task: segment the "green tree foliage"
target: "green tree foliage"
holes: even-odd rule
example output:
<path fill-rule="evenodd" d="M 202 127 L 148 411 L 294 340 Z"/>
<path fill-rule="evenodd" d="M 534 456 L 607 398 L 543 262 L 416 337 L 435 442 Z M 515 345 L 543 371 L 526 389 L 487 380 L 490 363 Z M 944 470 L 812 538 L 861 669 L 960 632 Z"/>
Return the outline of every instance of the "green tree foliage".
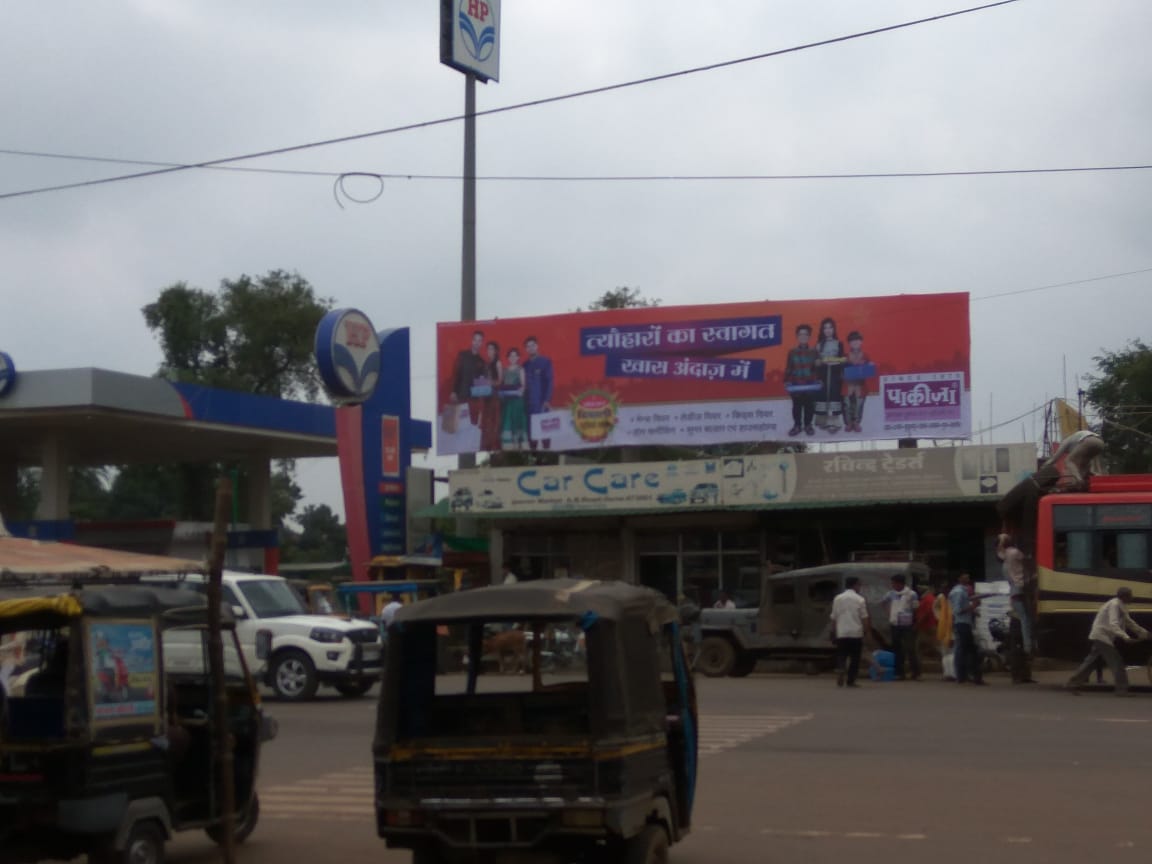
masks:
<path fill-rule="evenodd" d="M 286 563 L 307 563 L 341 561 L 347 558 L 347 540 L 345 527 L 338 516 L 326 505 L 306 505 L 297 521 L 302 529 L 297 533 L 286 528 L 282 530 L 282 560 Z"/>
<path fill-rule="evenodd" d="M 222 280 L 218 293 L 210 293 L 181 282 L 164 289 L 157 300 L 142 309 L 146 322 L 159 341 L 164 357 L 158 374 L 169 379 L 277 397 L 315 399 L 320 389 L 312 355 L 315 327 L 334 302 L 328 298 L 317 298 L 310 284 L 300 276 L 275 269 L 260 277 L 241 276 L 234 280 Z"/>
<path fill-rule="evenodd" d="M 615 309 L 657 307 L 662 302 L 658 299 L 644 298 L 640 289 L 626 286 L 618 286 L 617 288 L 607 291 L 589 306 L 590 311 L 610 310 Z"/>
<path fill-rule="evenodd" d="M 1117 473 L 1152 473 L 1152 349 L 1140 340 L 1133 340 L 1123 350 L 1102 353 L 1094 358 L 1099 374 L 1090 377 L 1086 395 L 1098 418 L 1100 433 L 1106 444 L 1106 457 L 1111 471 Z"/>

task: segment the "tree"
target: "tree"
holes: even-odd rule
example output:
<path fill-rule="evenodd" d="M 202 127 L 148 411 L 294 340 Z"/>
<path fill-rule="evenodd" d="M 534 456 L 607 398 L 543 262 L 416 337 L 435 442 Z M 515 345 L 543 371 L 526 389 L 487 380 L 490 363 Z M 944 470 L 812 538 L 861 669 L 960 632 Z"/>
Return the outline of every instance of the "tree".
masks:
<path fill-rule="evenodd" d="M 1103 353 L 1093 358 L 1100 374 L 1090 377 L 1085 396 L 1099 419 L 1099 430 L 1106 447 L 1106 457 L 1111 471 L 1118 473 L 1143 473 L 1152 471 L 1152 349 L 1140 340 L 1133 340 L 1123 350 Z"/>
<path fill-rule="evenodd" d="M 163 289 L 156 301 L 141 309 L 146 323 L 159 340 L 163 358 L 157 374 L 165 379 L 282 398 L 315 399 L 321 390 L 312 354 L 315 329 L 334 301 L 317 297 L 311 285 L 297 274 L 274 269 L 264 276 L 221 280 L 219 291 L 212 293 L 180 282 Z M 239 511 L 245 511 L 246 470 L 243 465 L 219 464 L 211 465 L 123 465 L 113 485 L 110 517 L 123 519 L 155 517 L 207 520 L 213 517 L 215 479 L 222 474 L 235 474 Z M 271 507 L 273 524 L 280 525 L 293 514 L 302 494 L 293 477 L 294 464 L 287 460 L 276 463 L 272 476 Z"/>
<path fill-rule="evenodd" d="M 223 280 L 216 295 L 180 282 L 164 289 L 157 300 L 143 308 L 144 319 L 159 341 L 164 357 L 158 374 L 168 379 L 285 398 L 315 399 L 321 388 L 313 360 L 313 343 L 316 326 L 334 302 L 329 298 L 317 298 L 310 284 L 299 275 L 276 270 L 258 278 L 243 275 L 235 280 Z"/>
<path fill-rule="evenodd" d="M 307 505 L 298 519 L 301 529 L 298 533 L 285 528 L 282 533 L 282 557 L 285 562 L 311 563 L 320 562 L 343 561 L 347 556 L 347 540 L 346 529 L 336 514 L 326 505 Z"/>
<path fill-rule="evenodd" d="M 630 308 L 644 308 L 660 306 L 661 300 L 642 297 L 640 289 L 626 286 L 618 286 L 617 288 L 607 291 L 599 298 L 590 304 L 589 311 L 597 311 Z"/>

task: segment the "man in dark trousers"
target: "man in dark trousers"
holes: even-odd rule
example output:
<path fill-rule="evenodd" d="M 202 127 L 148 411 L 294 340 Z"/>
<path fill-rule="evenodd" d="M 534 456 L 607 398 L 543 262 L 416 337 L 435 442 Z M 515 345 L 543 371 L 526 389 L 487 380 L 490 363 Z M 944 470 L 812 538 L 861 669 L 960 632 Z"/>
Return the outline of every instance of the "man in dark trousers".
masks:
<path fill-rule="evenodd" d="M 974 633 L 974 615 L 980 599 L 973 595 L 971 588 L 971 576 L 963 572 L 959 577 L 957 583 L 948 594 L 948 601 L 952 612 L 955 647 L 955 673 L 957 683 L 964 684 L 970 679 L 975 685 L 984 685 L 980 660 Z"/>
<path fill-rule="evenodd" d="M 465 403 L 469 406 L 469 419 L 473 425 L 477 425 L 481 416 L 484 398 L 472 396 L 472 388 L 477 379 L 487 376 L 487 366 L 482 354 L 484 339 L 484 332 L 478 330 L 473 332 L 470 347 L 458 353 L 453 370 L 452 383 L 449 401 L 456 404 Z"/>
<path fill-rule="evenodd" d="M 543 436 L 538 437 L 533 431 L 533 417 L 551 411 L 554 379 L 552 360 L 539 354 L 538 341 L 535 336 L 528 336 L 524 343 L 527 358 L 523 364 L 525 375 L 525 404 L 528 415 L 530 446 L 535 450 L 538 445 L 544 449 L 550 449 L 550 439 Z"/>
<path fill-rule="evenodd" d="M 836 645 L 837 686 L 856 687 L 862 648 L 868 634 L 869 620 L 866 601 L 859 592 L 859 577 L 850 576 L 845 579 L 845 590 L 834 598 L 830 616 L 832 632 Z"/>
<path fill-rule="evenodd" d="M 1126 607 L 1133 597 L 1132 590 L 1125 586 L 1117 590 L 1116 596 L 1101 606 L 1095 618 L 1089 635 L 1091 651 L 1065 686 L 1073 690 L 1084 684 L 1100 657 L 1104 660 L 1110 668 L 1115 684 L 1115 693 L 1119 696 L 1128 695 L 1128 680 L 1124 659 L 1114 645 L 1117 640 L 1129 643 L 1148 638 L 1149 633 L 1131 618 Z"/>

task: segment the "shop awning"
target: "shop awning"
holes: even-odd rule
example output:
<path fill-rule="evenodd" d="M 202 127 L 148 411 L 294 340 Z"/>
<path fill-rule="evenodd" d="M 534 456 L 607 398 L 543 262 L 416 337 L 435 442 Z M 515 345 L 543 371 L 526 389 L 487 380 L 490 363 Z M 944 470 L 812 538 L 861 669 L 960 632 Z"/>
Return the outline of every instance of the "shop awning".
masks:
<path fill-rule="evenodd" d="M 179 573 L 204 572 L 205 568 L 203 562 L 160 556 L 149 555 L 57 542 L 46 542 L 0 535 L 0 577 L 91 576 L 139 575 L 153 573 Z"/>
<path fill-rule="evenodd" d="M 453 512 L 447 506 L 440 512 L 440 517 L 486 520 L 526 520 L 640 516 L 668 516 L 687 513 L 758 512 L 784 512 L 814 510 L 870 508 L 880 506 L 917 506 L 936 507 L 960 504 L 994 506 L 1000 496 L 983 495 L 925 499 L 907 498 L 838 501 L 832 500 L 793 502 L 781 504 L 718 506 L 714 505 L 665 507 L 621 508 L 570 507 L 551 510 L 522 511 L 499 509 L 477 509 Z M 434 508 L 428 508 L 416 515 L 421 516 Z"/>

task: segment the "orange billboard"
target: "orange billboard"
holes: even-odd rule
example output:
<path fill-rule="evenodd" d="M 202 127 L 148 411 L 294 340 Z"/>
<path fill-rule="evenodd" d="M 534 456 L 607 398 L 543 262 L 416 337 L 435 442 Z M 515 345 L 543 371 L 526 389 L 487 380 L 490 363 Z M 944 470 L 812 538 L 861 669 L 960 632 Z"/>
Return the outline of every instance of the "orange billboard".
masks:
<path fill-rule="evenodd" d="M 952 293 L 626 309 L 438 324 L 438 453 L 442 455 L 487 451 L 533 449 L 576 450 L 608 446 L 697 445 L 768 440 L 853 441 L 911 437 L 966 438 L 971 434 L 968 294 Z"/>

